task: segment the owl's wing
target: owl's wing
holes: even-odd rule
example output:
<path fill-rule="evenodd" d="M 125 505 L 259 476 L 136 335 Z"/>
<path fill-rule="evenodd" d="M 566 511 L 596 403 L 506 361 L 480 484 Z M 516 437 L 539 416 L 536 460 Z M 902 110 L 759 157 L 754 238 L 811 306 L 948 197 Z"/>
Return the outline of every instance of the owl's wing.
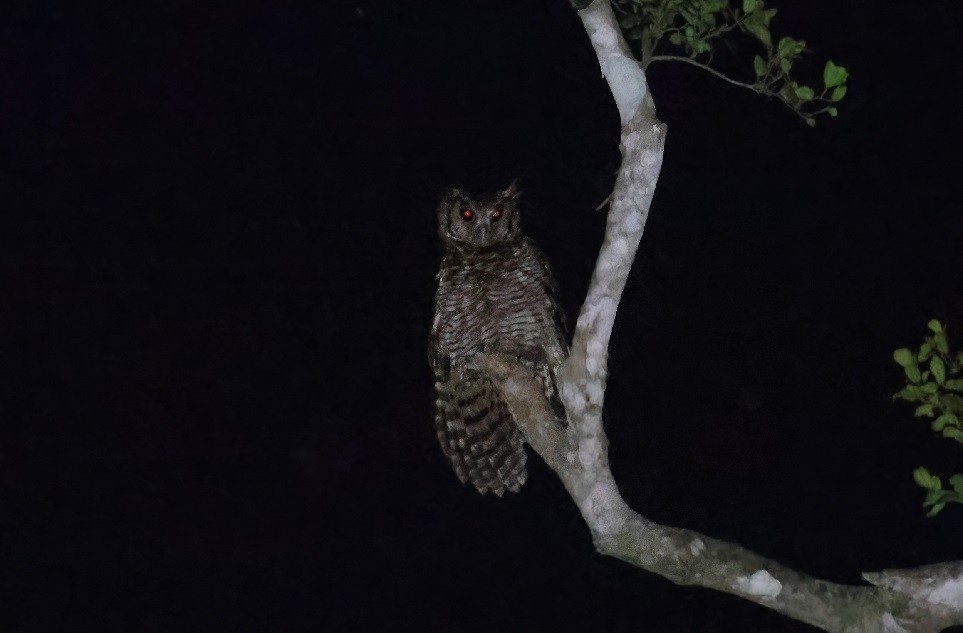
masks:
<path fill-rule="evenodd" d="M 450 357 L 441 348 L 437 331 L 439 318 L 436 316 L 431 332 L 429 336 L 428 355 L 429 364 L 433 372 L 436 381 L 447 381 L 450 375 Z"/>
<path fill-rule="evenodd" d="M 500 496 L 507 490 L 517 492 L 526 480 L 526 455 L 523 447 L 524 439 L 498 389 L 485 375 L 470 373 L 460 380 L 452 376 L 450 380 L 435 382 L 435 431 L 443 452 L 451 463 L 457 476 L 463 483 L 470 484 L 483 494 L 492 493 Z"/>
<path fill-rule="evenodd" d="M 434 309 L 433 311 L 434 315 L 429 335 L 428 348 L 428 356 L 429 364 L 434 374 L 435 381 L 448 381 L 451 369 L 451 358 L 442 347 L 440 338 L 441 320 L 441 315 L 439 311 L 439 295 L 436 293 Z M 445 270 L 441 270 L 435 277 L 440 289 L 444 282 Z"/>
<path fill-rule="evenodd" d="M 546 325 L 547 329 L 544 345 L 550 364 L 557 366 L 567 358 L 570 350 L 568 341 L 570 334 L 564 312 L 558 302 L 557 295 L 557 286 L 548 262 L 544 255 L 530 239 L 529 246 L 535 254 L 534 260 L 537 264 L 540 275 L 542 295 L 547 303 L 545 310 L 547 321 Z"/>

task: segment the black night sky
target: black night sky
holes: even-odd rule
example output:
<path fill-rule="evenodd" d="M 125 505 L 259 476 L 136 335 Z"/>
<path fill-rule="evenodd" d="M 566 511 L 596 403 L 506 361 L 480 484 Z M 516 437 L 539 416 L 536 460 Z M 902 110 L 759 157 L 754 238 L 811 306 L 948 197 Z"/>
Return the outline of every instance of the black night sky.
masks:
<path fill-rule="evenodd" d="M 361 0 L 347 3 L 125 3 L 89 12 L 65 2 L 3 8 L 0 24 L 0 180 L 8 245 L 2 249 L 0 507 L 0 632 L 340 631 L 569 632 L 814 631 L 735 597 L 671 583 L 594 553 L 588 532 L 557 478 L 535 456 L 522 494 L 483 499 L 458 483 L 435 444 L 426 348 L 436 265 L 435 203 L 447 185 L 491 189 L 520 178 L 525 224 L 554 265 L 564 306 L 573 324 L 601 238 L 604 217 L 593 211 L 609 192 L 619 160 L 617 113 L 578 18 L 564 0 L 388 2 Z M 810 129 L 786 109 L 684 66 L 652 66 L 648 80 L 669 133 L 662 178 L 614 331 L 606 414 L 613 470 L 630 505 L 657 521 L 730 539 L 819 577 L 857 584 L 860 571 L 963 558 L 963 506 L 926 519 L 911 471 L 924 464 L 945 477 L 962 469 L 959 446 L 933 437 L 909 406 L 890 400 L 902 383 L 891 350 L 919 343 L 932 316 L 950 323 L 951 344 L 963 347 L 963 216 L 959 202 L 960 66 L 957 54 L 963 11 L 954 0 L 906 3 L 897 11 L 869 1 L 774 2 L 774 32 L 808 40 L 811 78 L 829 57 L 852 72 L 840 116 Z M 734 73 L 737 50 L 721 50 L 718 61 Z"/>

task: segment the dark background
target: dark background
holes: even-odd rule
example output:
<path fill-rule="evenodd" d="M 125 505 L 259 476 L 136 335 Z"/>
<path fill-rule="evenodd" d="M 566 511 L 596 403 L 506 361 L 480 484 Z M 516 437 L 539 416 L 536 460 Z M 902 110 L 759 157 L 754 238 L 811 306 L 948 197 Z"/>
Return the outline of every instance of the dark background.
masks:
<path fill-rule="evenodd" d="M 460 486 L 437 449 L 431 426 L 426 340 L 438 256 L 433 211 L 440 191 L 453 183 L 487 190 L 521 178 L 526 224 L 555 266 L 563 305 L 574 322 L 601 238 L 603 215 L 592 211 L 609 192 L 619 160 L 617 113 L 577 17 L 564 0 L 396 2 L 349 3 L 133 3 L 86 12 L 67 2 L 3 8 L 0 24 L 0 180 L 4 188 L 2 406 L 0 467 L 0 630 L 7 631 L 666 631 L 813 631 L 732 596 L 683 587 L 594 553 L 588 532 L 556 477 L 535 457 L 522 494 L 486 499 Z M 890 400 L 902 383 L 891 350 L 919 343 L 932 316 L 949 322 L 954 347 L 963 346 L 963 229 L 959 199 L 959 42 L 963 12 L 953 0 L 935 0 L 892 11 L 876 1 L 780 3 L 774 33 L 806 39 L 814 53 L 804 71 L 816 78 L 828 57 L 850 69 L 853 78 L 839 117 L 810 129 L 785 108 L 681 66 L 652 66 L 648 77 L 668 134 L 663 175 L 613 334 L 606 416 L 614 473 L 630 505 L 652 519 L 735 541 L 801 570 L 833 581 L 858 583 L 860 571 L 963 558 L 963 507 L 926 519 L 911 469 L 924 464 L 945 477 L 961 469 L 959 446 L 934 438 L 908 405 Z M 736 74 L 746 70 L 723 50 L 718 61 Z"/>

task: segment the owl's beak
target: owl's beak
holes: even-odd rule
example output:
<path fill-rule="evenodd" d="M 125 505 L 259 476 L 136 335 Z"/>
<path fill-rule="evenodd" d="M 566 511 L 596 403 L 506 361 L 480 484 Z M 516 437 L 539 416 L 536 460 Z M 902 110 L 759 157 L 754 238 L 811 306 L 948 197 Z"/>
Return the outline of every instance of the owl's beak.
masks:
<path fill-rule="evenodd" d="M 481 225 L 478 229 L 479 234 L 481 242 L 486 242 L 487 238 L 489 227 L 485 225 Z"/>

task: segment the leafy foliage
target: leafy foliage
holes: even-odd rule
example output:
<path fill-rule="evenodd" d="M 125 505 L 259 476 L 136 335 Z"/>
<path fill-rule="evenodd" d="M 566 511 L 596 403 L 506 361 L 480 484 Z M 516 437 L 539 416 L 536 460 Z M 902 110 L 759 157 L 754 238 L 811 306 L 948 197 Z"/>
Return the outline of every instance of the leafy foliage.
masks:
<path fill-rule="evenodd" d="M 805 41 L 784 37 L 775 42 L 769 26 L 778 9 L 765 7 L 763 0 L 736 0 L 737 7 L 729 0 L 611 0 L 624 33 L 645 67 L 653 61 L 682 61 L 698 66 L 734 84 L 780 100 L 812 126 L 819 114 L 838 115 L 836 104 L 846 96 L 848 73 L 845 68 L 828 60 L 822 72 L 822 88 L 804 85 L 792 76 L 793 67 L 806 51 Z M 756 80 L 750 82 L 738 81 L 723 74 L 712 66 L 713 47 L 718 39 L 729 34 L 749 40 L 760 52 L 752 58 L 752 71 Z"/>
<path fill-rule="evenodd" d="M 963 352 L 952 353 L 949 348 L 946 327 L 940 321 L 933 319 L 928 324 L 931 335 L 927 336 L 918 350 L 903 348 L 894 351 L 894 361 L 903 368 L 908 384 L 902 389 L 893 398 L 916 403 L 915 417 L 932 419 L 931 430 L 947 439 L 951 439 L 963 444 L 963 369 Z M 944 488 L 941 479 L 923 467 L 914 470 L 914 481 L 928 491 L 923 506 L 929 508 L 928 516 L 932 516 L 940 512 L 947 503 L 963 503 L 963 474 L 956 474 L 949 479 L 950 488 Z"/>

